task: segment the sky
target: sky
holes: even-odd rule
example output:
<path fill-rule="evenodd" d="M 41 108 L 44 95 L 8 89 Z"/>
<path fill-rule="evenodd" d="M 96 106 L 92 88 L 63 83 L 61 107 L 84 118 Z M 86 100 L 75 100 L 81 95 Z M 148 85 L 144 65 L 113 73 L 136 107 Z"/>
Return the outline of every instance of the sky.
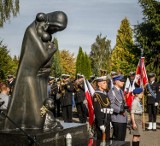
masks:
<path fill-rule="evenodd" d="M 115 44 L 117 32 L 120 26 L 122 20 L 127 17 L 130 22 L 131 27 L 138 24 L 138 23 L 142 22 L 142 10 L 139 4 L 138 5 L 138 0 L 78 0 L 20 0 L 20 11 L 17 17 L 12 18 L 4 24 L 4 28 L 0 28 L 0 40 L 3 40 L 3 44 L 5 44 L 10 52 L 11 56 L 17 55 L 18 56 L 20 55 L 21 47 L 24 34 L 27 27 L 34 21 L 36 16 L 38 12 L 48 13 L 56 11 L 61 11 L 65 12 L 68 18 L 68 24 L 66 29 L 60 32 L 53 34 L 53 37 L 56 37 L 58 40 L 60 50 L 66 49 L 71 53 L 78 54 L 79 47 L 81 46 L 84 51 L 89 54 L 91 50 L 91 46 L 95 41 L 97 35 L 102 34 L 102 37 L 106 36 L 108 40 L 111 40 L 111 47 L 113 48 Z"/>

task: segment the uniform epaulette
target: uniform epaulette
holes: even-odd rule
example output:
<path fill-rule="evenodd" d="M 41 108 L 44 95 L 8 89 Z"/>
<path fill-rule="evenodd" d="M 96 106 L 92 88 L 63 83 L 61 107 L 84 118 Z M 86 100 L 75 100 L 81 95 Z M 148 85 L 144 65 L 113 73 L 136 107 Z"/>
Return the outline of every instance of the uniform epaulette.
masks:
<path fill-rule="evenodd" d="M 104 102 L 101 97 L 98 93 L 95 93 L 95 97 L 97 98 L 94 99 L 94 103 L 95 102 L 99 101 L 97 102 L 101 105 L 99 106 L 103 105 L 104 107 L 108 107 L 108 106 L 110 103 L 109 99 L 107 97 L 106 100 L 107 103 Z"/>

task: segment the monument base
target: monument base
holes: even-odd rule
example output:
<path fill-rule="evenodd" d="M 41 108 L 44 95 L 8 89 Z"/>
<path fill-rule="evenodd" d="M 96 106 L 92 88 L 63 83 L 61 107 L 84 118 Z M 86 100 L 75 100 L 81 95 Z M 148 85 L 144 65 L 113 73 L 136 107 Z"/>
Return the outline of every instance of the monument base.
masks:
<path fill-rule="evenodd" d="M 69 132 L 71 134 L 72 138 L 72 145 L 75 146 L 87 146 L 87 141 L 88 137 L 87 130 L 87 126 L 86 124 L 72 123 L 63 123 L 64 129 L 56 131 L 54 130 L 45 131 L 41 130 L 26 130 L 27 133 L 30 137 L 35 138 L 36 143 L 32 142 L 25 134 L 18 130 L 16 131 L 0 131 L 0 145 L 3 146 L 30 146 L 28 145 L 41 146 L 66 146 L 66 136 Z"/>

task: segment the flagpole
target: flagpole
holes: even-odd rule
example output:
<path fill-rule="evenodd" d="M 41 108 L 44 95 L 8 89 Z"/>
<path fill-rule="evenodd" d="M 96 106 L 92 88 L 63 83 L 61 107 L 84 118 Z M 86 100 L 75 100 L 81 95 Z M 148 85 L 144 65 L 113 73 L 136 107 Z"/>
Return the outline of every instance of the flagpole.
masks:
<path fill-rule="evenodd" d="M 142 66 L 142 59 L 144 50 L 145 49 L 141 48 L 141 53 L 140 64 L 141 76 L 140 81 L 141 79 L 140 84 L 140 85 L 143 89 L 143 96 L 142 101 L 143 109 L 144 110 L 145 101 L 144 100 L 144 92 L 143 79 Z M 143 110 L 142 120 L 143 120 L 142 127 L 144 131 L 145 129 L 145 115 Z"/>

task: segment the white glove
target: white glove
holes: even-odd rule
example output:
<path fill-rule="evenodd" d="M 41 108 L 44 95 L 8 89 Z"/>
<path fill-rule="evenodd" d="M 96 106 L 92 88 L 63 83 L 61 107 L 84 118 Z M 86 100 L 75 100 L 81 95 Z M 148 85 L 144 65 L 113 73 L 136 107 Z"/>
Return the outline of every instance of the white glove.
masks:
<path fill-rule="evenodd" d="M 56 96 L 56 100 L 60 99 L 61 95 L 62 94 L 57 93 Z"/>
<path fill-rule="evenodd" d="M 158 106 L 158 102 L 155 102 L 155 106 Z"/>
<path fill-rule="evenodd" d="M 112 107 L 110 110 L 110 114 L 113 114 L 114 109 Z"/>
<path fill-rule="evenodd" d="M 87 104 L 87 100 L 85 99 L 83 102 L 83 104 Z"/>
<path fill-rule="evenodd" d="M 100 129 L 104 134 L 106 127 L 103 125 L 101 125 L 100 128 Z"/>

